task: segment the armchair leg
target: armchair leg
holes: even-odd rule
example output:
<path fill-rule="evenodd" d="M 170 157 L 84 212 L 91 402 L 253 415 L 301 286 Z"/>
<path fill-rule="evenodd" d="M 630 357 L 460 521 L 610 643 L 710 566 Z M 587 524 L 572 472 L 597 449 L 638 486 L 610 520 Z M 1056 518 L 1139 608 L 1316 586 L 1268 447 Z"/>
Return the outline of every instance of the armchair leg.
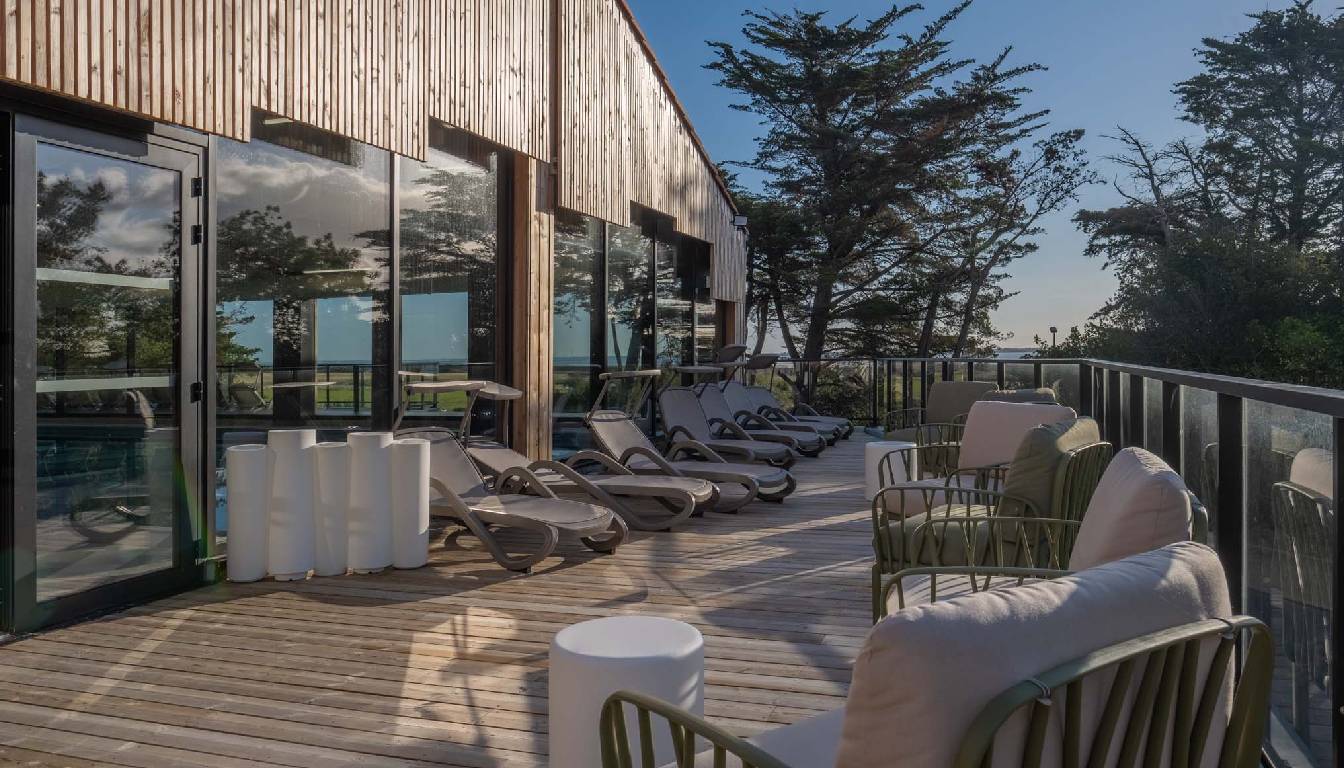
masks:
<path fill-rule="evenodd" d="M 874 624 L 881 620 L 885 615 L 885 606 L 882 599 L 883 587 L 882 579 L 883 571 L 880 564 L 875 563 L 872 567 L 871 572 L 871 581 L 872 617 Z"/>

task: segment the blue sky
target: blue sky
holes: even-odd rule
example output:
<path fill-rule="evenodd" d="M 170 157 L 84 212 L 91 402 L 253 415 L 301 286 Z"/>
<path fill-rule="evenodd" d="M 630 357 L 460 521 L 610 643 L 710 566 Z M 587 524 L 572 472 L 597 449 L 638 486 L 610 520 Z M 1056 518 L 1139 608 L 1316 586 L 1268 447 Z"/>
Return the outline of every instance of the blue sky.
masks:
<path fill-rule="evenodd" d="M 1083 127 L 1093 166 L 1108 183 L 1085 190 L 1077 207 L 1104 208 L 1120 200 L 1110 185 L 1119 171 L 1101 157 L 1114 151 L 1115 145 L 1103 136 L 1121 124 L 1157 144 L 1194 132 L 1191 126 L 1179 120 L 1171 85 L 1198 71 L 1193 51 L 1204 36 L 1228 37 L 1250 26 L 1246 13 L 1287 6 L 1285 0 L 1123 0 L 978 0 L 953 26 L 948 35 L 958 56 L 984 59 L 1011 45 L 1016 63 L 1038 62 L 1050 68 L 1028 80 L 1035 92 L 1026 103 L 1030 109 L 1050 108 L 1053 128 Z M 736 95 L 715 85 L 715 74 L 701 67 L 712 55 L 704 40 L 711 39 L 739 43 L 743 9 L 829 9 L 835 22 L 850 15 L 870 19 L 891 6 L 878 0 L 834 0 L 830 2 L 742 2 L 738 0 L 628 0 L 711 155 L 717 160 L 750 159 L 759 130 L 755 116 L 729 109 Z M 1085 239 L 1073 228 L 1070 211 L 1047 221 L 1039 253 L 1013 266 L 1009 289 L 1021 292 L 1002 307 L 995 318 L 1000 329 L 1014 333 L 1004 346 L 1030 346 L 1033 335 L 1047 336 L 1050 324 L 1064 329 L 1081 324 L 1111 295 L 1115 282 L 1098 261 L 1082 256 Z M 930 0 L 914 19 L 920 24 L 953 5 L 943 0 Z"/>

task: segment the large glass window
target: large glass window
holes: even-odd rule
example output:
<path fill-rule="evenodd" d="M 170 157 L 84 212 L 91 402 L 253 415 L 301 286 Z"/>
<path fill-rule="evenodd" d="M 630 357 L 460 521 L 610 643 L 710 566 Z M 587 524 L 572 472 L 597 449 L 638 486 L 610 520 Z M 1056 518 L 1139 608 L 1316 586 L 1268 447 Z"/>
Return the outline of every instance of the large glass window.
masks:
<path fill-rule="evenodd" d="M 607 311 L 606 351 L 608 368 L 615 370 L 636 370 L 653 366 L 654 290 L 653 254 L 654 239 L 638 228 L 607 225 L 606 307 Z"/>
<path fill-rule="evenodd" d="M 590 407 L 596 394 L 597 376 L 604 364 L 603 306 L 605 225 L 601 220 L 564 211 L 557 216 L 554 246 L 553 352 L 554 410 L 553 448 L 560 456 L 588 446 L 588 435 L 581 418 Z"/>
<path fill-rule="evenodd" d="M 401 333 L 401 379 L 412 382 L 469 378 L 496 380 L 496 296 L 498 291 L 499 209 L 497 154 L 481 141 L 436 126 L 431 132 L 431 145 L 425 163 L 401 157 L 399 185 Z M 412 394 L 403 405 L 406 419 L 459 416 L 466 398 L 459 392 L 424 395 Z M 490 415 L 478 406 L 476 426 L 489 428 Z"/>
<path fill-rule="evenodd" d="M 372 427 L 374 404 L 389 403 L 389 330 L 390 158 L 385 151 L 277 117 L 254 113 L 251 143 L 219 139 L 216 155 L 217 271 L 218 460 L 227 445 L 264 440 L 264 430 L 282 426 L 318 426 L 331 431 L 324 439 L 338 438 L 346 429 Z M 226 516 L 221 508 L 217 527 L 226 526 Z"/>
<path fill-rule="evenodd" d="M 36 146 L 36 542 L 36 600 L 40 602 L 168 568 L 174 564 L 175 468 L 179 460 L 178 414 L 181 278 L 182 175 L 179 171 L 37 141 Z"/>
<path fill-rule="evenodd" d="M 679 247 L 681 239 L 673 230 L 671 220 L 659 217 L 655 225 L 656 293 L 656 311 L 657 365 L 661 367 L 694 363 L 693 329 L 694 321 L 692 297 L 693 281 L 693 269 L 685 251 Z"/>

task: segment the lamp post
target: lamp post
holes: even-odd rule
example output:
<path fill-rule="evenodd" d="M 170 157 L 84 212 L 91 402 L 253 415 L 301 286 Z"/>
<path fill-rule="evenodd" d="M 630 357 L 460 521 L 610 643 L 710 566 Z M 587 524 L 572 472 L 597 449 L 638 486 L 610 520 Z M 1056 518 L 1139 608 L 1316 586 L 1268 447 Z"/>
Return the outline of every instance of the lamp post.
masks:
<path fill-rule="evenodd" d="M 1057 327 L 1052 325 L 1048 328 L 1051 334 L 1051 343 L 1052 353 L 1056 346 L 1056 341 Z"/>

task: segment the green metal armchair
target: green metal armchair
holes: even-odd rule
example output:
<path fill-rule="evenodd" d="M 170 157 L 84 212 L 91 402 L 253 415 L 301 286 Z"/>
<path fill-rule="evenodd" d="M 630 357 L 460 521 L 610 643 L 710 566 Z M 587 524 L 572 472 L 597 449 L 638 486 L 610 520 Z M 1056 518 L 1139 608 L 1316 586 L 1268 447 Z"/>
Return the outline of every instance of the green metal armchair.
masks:
<path fill-rule="evenodd" d="M 1167 764 L 1184 768 L 1202 765 L 1207 750 L 1219 750 L 1218 765 L 1227 768 L 1251 768 L 1258 765 L 1267 715 L 1273 665 L 1272 641 L 1265 625 L 1252 617 L 1198 621 L 1117 643 L 1059 665 L 1004 690 L 985 705 L 961 738 L 953 768 L 984 768 L 999 763 L 995 740 L 1023 715 L 1027 718 L 1019 758 L 1015 753 L 1007 765 L 1040 768 L 1047 754 L 1061 754 L 1063 765 L 1099 765 L 1118 752 L 1118 766 Z M 754 768 L 794 768 L 787 760 L 664 701 L 622 690 L 608 698 L 602 711 L 599 728 L 603 768 L 658 768 L 653 748 L 655 726 L 670 732 L 677 768 L 738 765 Z M 1213 743 L 1215 711 L 1234 665 L 1230 663 L 1239 636 L 1245 638 L 1240 678 L 1235 682 L 1229 721 L 1220 743 Z M 1094 728 L 1084 715 L 1084 685 L 1098 686 L 1102 710 Z M 1197 666 L 1209 643 L 1214 646 L 1207 676 L 1200 685 Z M 1060 699 L 1063 711 L 1060 728 L 1049 727 Z M 1092 736 L 1087 754 L 1082 750 L 1082 733 L 1091 727 Z M 632 712 L 638 741 L 633 746 L 628 722 Z M 900 768 L 901 756 L 892 754 L 889 765 Z M 1018 741 L 1005 737 L 999 751 Z"/>

